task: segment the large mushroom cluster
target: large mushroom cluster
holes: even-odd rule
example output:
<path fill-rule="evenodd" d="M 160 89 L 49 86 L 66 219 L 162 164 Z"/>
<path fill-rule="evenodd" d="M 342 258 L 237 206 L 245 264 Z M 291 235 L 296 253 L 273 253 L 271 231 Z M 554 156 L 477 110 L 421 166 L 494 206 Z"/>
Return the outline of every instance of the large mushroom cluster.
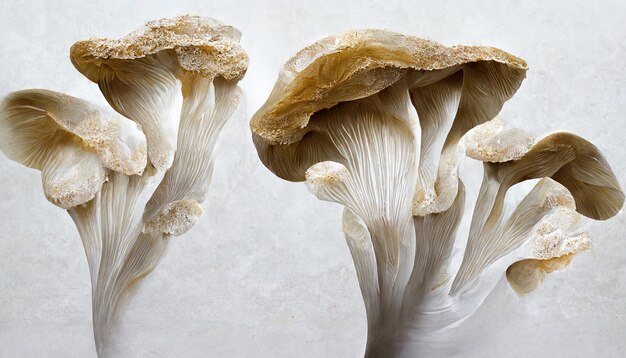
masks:
<path fill-rule="evenodd" d="M 315 197 L 344 205 L 343 228 L 354 263 L 366 309 L 368 325 L 367 357 L 410 356 L 413 344 L 425 334 L 448 327 L 470 316 L 482 303 L 504 273 L 515 290 L 522 294 L 534 290 L 548 273 L 568 265 L 574 255 L 590 247 L 590 237 L 580 229 L 586 217 L 601 221 L 616 215 L 623 205 L 624 195 L 606 160 L 595 146 L 574 134 L 558 132 L 537 141 L 529 134 L 516 128 L 505 129 L 497 116 L 505 102 L 513 96 L 525 77 L 527 66 L 523 60 L 495 48 L 467 46 L 446 47 L 430 41 L 380 30 L 359 30 L 329 36 L 300 51 L 284 66 L 266 103 L 253 116 L 250 124 L 258 155 L 265 166 L 282 179 L 305 182 Z M 468 239 L 456 235 L 465 205 L 465 189 L 459 174 L 459 164 L 464 152 L 470 157 L 484 162 L 484 179 L 473 211 Z M 513 185 L 529 179 L 541 179 L 512 212 L 505 210 L 506 193 Z"/>

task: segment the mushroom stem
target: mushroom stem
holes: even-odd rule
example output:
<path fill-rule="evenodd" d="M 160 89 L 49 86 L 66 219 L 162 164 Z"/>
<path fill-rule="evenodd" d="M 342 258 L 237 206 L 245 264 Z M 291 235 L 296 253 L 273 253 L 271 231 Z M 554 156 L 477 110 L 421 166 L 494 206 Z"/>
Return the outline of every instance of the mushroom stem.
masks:
<path fill-rule="evenodd" d="M 374 249 L 372 243 L 377 240 L 363 220 L 346 208 L 343 215 L 343 227 L 348 246 L 352 255 L 367 314 L 368 330 L 366 348 L 366 357 L 373 357 L 383 356 L 383 352 L 389 353 L 395 343 L 402 321 L 400 313 L 401 303 L 393 297 L 391 292 L 379 289 L 380 279 L 378 273 Z M 389 280 L 383 276 L 382 278 L 385 282 Z M 389 233 L 382 232 L 388 236 Z"/>
<path fill-rule="evenodd" d="M 202 203 L 206 197 L 213 170 L 214 149 L 222 129 L 234 112 L 241 99 L 241 90 L 237 85 L 237 81 L 229 81 L 220 77 L 208 78 L 197 76 L 190 76 L 183 81 L 183 103 L 178 136 L 178 147 L 171 167 L 146 207 L 144 218 L 146 222 L 158 215 L 167 205 L 180 200 L 194 200 L 198 203 Z"/>
<path fill-rule="evenodd" d="M 412 269 L 415 253 L 415 235 L 411 213 L 413 188 L 416 180 L 414 137 L 405 112 L 409 107 L 400 103 L 393 111 L 380 103 L 375 96 L 355 105 L 345 104 L 322 113 L 315 123 L 315 131 L 332 142 L 340 156 L 342 164 L 335 162 L 322 162 L 311 167 L 307 172 L 307 180 L 310 190 L 321 199 L 340 203 L 347 208 L 344 217 L 344 228 L 348 244 L 353 255 L 368 316 L 367 356 L 379 356 L 379 349 L 389 348 L 392 344 L 401 321 L 402 298 Z M 387 89 L 387 95 L 400 87 Z"/>
<path fill-rule="evenodd" d="M 109 178 L 95 198 L 87 203 L 67 210 L 78 228 L 84 246 L 91 275 L 94 335 L 98 352 L 107 352 L 111 347 L 111 334 L 117 322 L 117 318 L 133 285 L 155 267 L 165 250 L 167 241 L 162 234 L 154 235 L 141 234 L 144 223 L 142 217 L 144 207 L 163 175 L 161 171 L 130 177 L 117 173 L 111 173 Z"/>

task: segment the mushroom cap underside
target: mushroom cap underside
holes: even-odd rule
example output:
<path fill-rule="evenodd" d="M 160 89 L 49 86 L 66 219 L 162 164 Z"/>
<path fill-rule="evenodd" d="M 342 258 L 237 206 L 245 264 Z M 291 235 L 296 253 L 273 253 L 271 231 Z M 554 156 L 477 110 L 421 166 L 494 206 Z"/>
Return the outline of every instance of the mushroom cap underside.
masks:
<path fill-rule="evenodd" d="M 434 42 L 383 30 L 358 30 L 327 37 L 300 51 L 284 66 L 267 101 L 253 116 L 250 123 L 254 141 L 262 161 L 268 168 L 287 180 L 304 180 L 304 167 L 301 173 L 283 173 L 273 167 L 288 145 L 308 145 L 307 133 L 311 131 L 310 122 L 314 122 L 315 114 L 338 105 L 372 96 L 408 77 L 412 80 L 407 82 L 407 92 L 413 87 L 425 87 L 462 71 L 463 75 L 462 93 L 452 131 L 460 136 L 476 125 L 492 119 L 500 110 L 502 106 L 517 90 L 525 77 L 527 66 L 523 60 L 493 47 L 461 46 L 447 47 Z M 308 150 L 302 147 L 299 152 L 303 153 Z"/>

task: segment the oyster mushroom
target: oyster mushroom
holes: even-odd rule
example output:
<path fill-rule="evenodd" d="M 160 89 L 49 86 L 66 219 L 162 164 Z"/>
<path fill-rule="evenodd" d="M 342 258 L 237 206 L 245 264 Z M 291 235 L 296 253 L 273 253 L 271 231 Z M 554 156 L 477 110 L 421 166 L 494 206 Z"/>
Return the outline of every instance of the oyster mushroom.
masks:
<path fill-rule="evenodd" d="M 15 91 L 5 98 L 0 105 L 0 148 L 8 158 L 24 165 L 41 171 L 44 193 L 47 199 L 61 208 L 68 209 L 85 203 L 93 198 L 106 180 L 109 171 L 112 170 L 126 175 L 141 174 L 146 164 L 146 141 L 140 127 L 131 121 L 110 110 L 93 105 L 86 101 L 60 93 L 41 89 Z"/>
<path fill-rule="evenodd" d="M 173 18 L 147 22 L 144 28 L 131 33 L 119 39 L 93 38 L 75 43 L 70 50 L 70 58 L 76 69 L 99 86 L 106 99 L 114 109 L 142 125 L 147 137 L 150 162 L 158 169 L 171 167 L 176 149 L 180 118 L 193 116 L 196 110 L 205 110 L 199 102 L 209 94 L 210 82 L 218 75 L 229 81 L 237 81 L 243 77 L 247 68 L 247 56 L 238 45 L 240 34 L 235 28 L 212 19 L 187 15 Z M 193 102 L 184 104 L 184 97 Z"/>
<path fill-rule="evenodd" d="M 55 184 L 77 173 L 88 172 L 75 182 L 87 187 L 84 191 L 75 185 L 58 194 L 50 190 L 46 192 L 52 201 L 63 201 L 81 236 L 91 273 L 94 335 L 99 356 L 120 355 L 112 339 L 121 308 L 135 285 L 155 267 L 164 253 L 169 237 L 181 235 L 195 225 L 202 212 L 201 204 L 206 197 L 212 170 L 213 151 L 222 126 L 232 117 L 241 98 L 238 82 L 245 74 L 248 58 L 239 45 L 240 31 L 211 19 L 187 15 L 174 18 L 148 22 L 145 29 L 116 40 L 94 38 L 76 43 L 71 50 L 71 60 L 79 71 L 98 85 L 110 105 L 119 113 L 96 126 L 93 118 L 100 113 L 87 110 L 77 111 L 69 102 L 49 97 L 36 98 L 41 104 L 11 102 L 14 95 L 8 97 L 11 108 L 1 113 L 3 125 L 25 131 L 21 137 L 7 140 L 2 148 L 9 157 L 30 166 L 41 167 L 45 183 Z M 44 158 L 18 157 L 8 144 L 20 146 L 54 146 Z M 33 111 L 32 106 L 39 106 L 29 118 L 19 111 Z M 42 122 L 37 128 L 30 124 Z"/>
<path fill-rule="evenodd" d="M 413 215 L 423 216 L 448 210 L 458 196 L 459 139 L 472 127 L 492 119 L 500 110 L 504 102 L 514 94 L 525 76 L 526 63 L 498 49 L 482 47 L 446 47 L 429 41 L 380 30 L 360 30 L 328 37 L 300 51 L 285 65 L 269 98 L 251 119 L 253 138 L 261 161 L 279 177 L 294 181 L 306 179 L 313 193 L 322 199 L 338 202 L 359 218 L 369 233 L 376 265 L 377 297 L 368 313 L 369 328 L 366 354 L 374 356 L 391 347 L 401 320 L 400 314 L 405 291 L 414 269 L 416 242 Z M 364 297 L 371 295 L 373 282 L 360 281 Z"/>
<path fill-rule="evenodd" d="M 327 37 L 300 51 L 284 66 L 268 99 L 252 118 L 250 124 L 254 143 L 262 163 L 279 177 L 291 181 L 305 181 L 310 191 L 320 199 L 344 205 L 343 228 L 354 263 L 367 313 L 368 331 L 365 353 L 367 357 L 415 356 L 414 346 L 427 334 L 458 323 L 475 311 L 507 268 L 521 258 L 551 259 L 521 252 L 534 231 L 548 217 L 564 212 L 578 214 L 575 210 L 592 218 L 607 218 L 615 214 L 623 202 L 623 195 L 609 169 L 593 149 L 577 139 L 566 139 L 578 143 L 576 149 L 561 145 L 560 134 L 535 144 L 531 136 L 518 129 L 502 130 L 502 126 L 495 118 L 504 104 L 517 90 L 525 76 L 526 62 L 496 48 L 464 46 L 446 47 L 433 42 L 381 30 L 358 30 Z M 498 182 L 480 197 L 474 215 L 473 235 L 478 236 L 478 264 L 464 265 L 456 275 L 466 243 L 470 248 L 477 239 L 459 240 L 456 232 L 463 214 L 465 190 L 457 172 L 464 146 L 472 157 L 487 161 L 485 168 L 497 168 L 501 175 L 489 174 L 486 180 Z M 505 189 L 498 197 L 499 178 L 506 175 L 503 188 L 525 179 L 545 177 L 503 224 L 498 220 L 499 200 L 504 198 Z M 526 288 L 532 280 L 523 279 L 519 265 L 511 268 L 511 280 Z M 510 261 L 500 271 L 484 268 L 495 261 L 503 265 L 502 255 Z M 482 238 L 481 229 L 492 219 L 495 232 Z M 572 163 L 573 151 L 580 164 L 593 167 L 588 173 Z M 602 194 L 608 204 L 592 203 L 591 196 Z M 491 249 L 497 252 L 486 261 L 481 253 Z M 465 280 L 466 271 L 479 276 L 481 280 Z M 591 173 L 601 173 L 599 181 L 590 181 Z M 558 256 L 571 254 L 564 249 Z"/>
<path fill-rule="evenodd" d="M 174 18 L 148 22 L 145 29 L 131 33 L 117 40 L 98 38 L 78 42 L 71 47 L 71 59 L 76 68 L 88 78 L 99 85 L 102 92 L 113 107 L 146 127 L 149 151 L 152 155 L 152 164 L 157 168 L 170 168 L 145 210 L 145 221 L 156 220 L 148 226 L 154 226 L 166 216 L 161 210 L 172 213 L 172 205 L 178 205 L 182 211 L 188 204 L 187 200 L 194 200 L 197 206 L 204 201 L 212 172 L 212 151 L 222 127 L 233 113 L 241 98 L 241 90 L 236 84 L 245 75 L 249 58 L 239 45 L 240 33 L 237 29 L 212 19 L 186 15 Z M 191 210 L 196 215 L 200 215 L 198 210 Z M 182 234 L 185 230 L 173 229 Z"/>
<path fill-rule="evenodd" d="M 549 177 L 563 186 L 572 197 L 572 204 L 578 213 L 595 220 L 605 220 L 617 214 L 624 204 L 624 195 L 616 178 L 606 160 L 597 147 L 580 137 L 567 132 L 557 132 L 546 137 L 536 143 L 520 159 L 498 163 L 484 163 L 484 178 L 472 219 L 468 241 L 463 262 L 452 286 L 453 295 L 479 277 L 481 271 L 520 244 L 528 236 L 521 231 L 524 224 L 529 229 L 545 216 L 538 207 L 530 212 L 536 216 L 534 220 L 528 217 L 523 219 L 511 218 L 504 224 L 504 205 L 506 193 L 510 187 L 524 180 Z"/>

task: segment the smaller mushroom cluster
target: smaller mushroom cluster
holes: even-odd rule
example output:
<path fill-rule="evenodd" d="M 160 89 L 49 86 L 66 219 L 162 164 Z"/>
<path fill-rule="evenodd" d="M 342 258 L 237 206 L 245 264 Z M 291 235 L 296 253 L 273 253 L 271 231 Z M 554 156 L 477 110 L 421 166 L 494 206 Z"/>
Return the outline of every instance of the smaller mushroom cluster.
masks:
<path fill-rule="evenodd" d="M 41 171 L 45 197 L 51 202 L 68 211 L 76 225 L 84 245 L 90 270 L 93 290 L 93 323 L 97 349 L 100 356 L 108 356 L 113 350 L 110 339 L 118 311 L 133 286 L 154 268 L 163 254 L 169 237 L 183 234 L 195 225 L 202 212 L 202 204 L 206 198 L 213 167 L 213 153 L 221 128 L 233 116 L 241 98 L 241 91 L 237 84 L 247 71 L 248 57 L 239 44 L 240 32 L 235 28 L 207 18 L 187 15 L 148 22 L 144 28 L 118 39 L 93 38 L 73 44 L 70 53 L 71 61 L 79 72 L 98 85 L 113 111 L 61 93 L 37 89 L 9 93 L 0 106 L 0 148 L 8 158 Z"/>

